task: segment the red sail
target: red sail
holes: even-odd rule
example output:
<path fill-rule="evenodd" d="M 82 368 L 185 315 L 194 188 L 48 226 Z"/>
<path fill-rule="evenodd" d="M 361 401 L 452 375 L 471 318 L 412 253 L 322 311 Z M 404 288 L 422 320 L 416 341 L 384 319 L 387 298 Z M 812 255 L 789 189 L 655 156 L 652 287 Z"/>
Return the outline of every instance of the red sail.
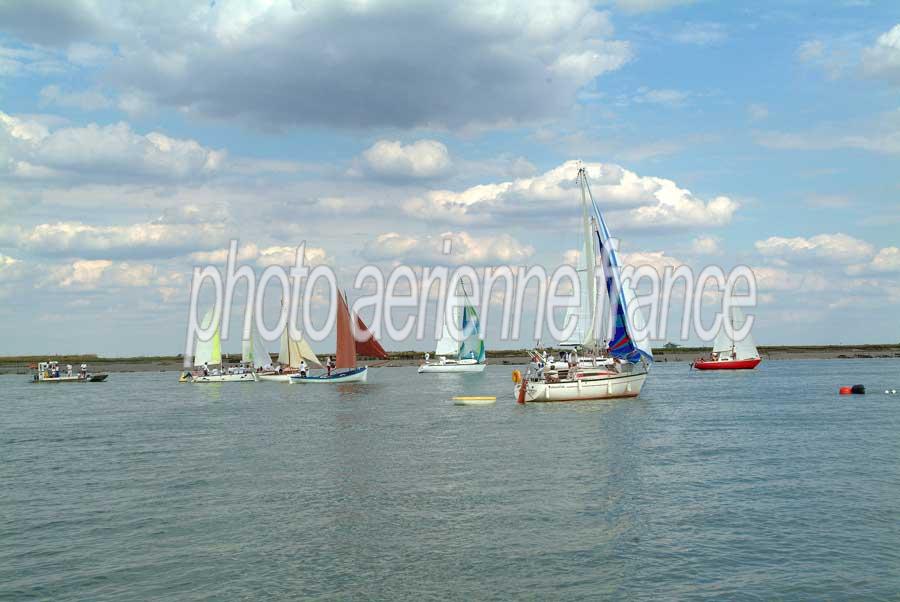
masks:
<path fill-rule="evenodd" d="M 387 353 L 369 330 L 361 318 L 357 314 L 357 338 L 355 347 L 357 355 L 365 357 L 371 357 L 384 360 L 388 359 Z"/>
<path fill-rule="evenodd" d="M 341 369 L 351 369 L 356 367 L 356 352 L 349 311 L 346 301 L 342 293 L 339 293 L 336 322 L 336 368 Z"/>

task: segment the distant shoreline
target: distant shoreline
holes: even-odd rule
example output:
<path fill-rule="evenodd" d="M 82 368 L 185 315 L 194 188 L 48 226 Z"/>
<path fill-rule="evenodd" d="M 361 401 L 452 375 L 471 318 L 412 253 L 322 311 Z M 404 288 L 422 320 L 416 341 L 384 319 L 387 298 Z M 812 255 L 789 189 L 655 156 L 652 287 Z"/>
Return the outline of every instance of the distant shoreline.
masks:
<path fill-rule="evenodd" d="M 0 356 L 0 374 L 22 374 L 30 372 L 29 365 L 50 359 L 76 366 L 83 362 L 87 363 L 93 372 L 138 372 L 177 371 L 183 369 L 182 358 L 177 356 L 149 356 L 114 358 L 106 358 L 93 355 Z M 763 360 L 810 359 L 849 359 L 900 358 L 900 345 L 830 345 L 826 346 L 778 346 L 758 347 Z M 680 347 L 675 349 L 653 349 L 655 361 L 662 363 L 673 362 L 688 362 L 709 353 L 709 348 L 694 348 Z M 487 352 L 488 363 L 495 365 L 522 365 L 528 363 L 527 350 L 498 350 Z M 424 357 L 424 352 L 407 352 L 390 353 L 391 359 L 384 361 L 368 361 L 371 367 L 397 367 L 418 365 Z M 234 355 L 231 363 L 237 363 L 240 356 Z"/>

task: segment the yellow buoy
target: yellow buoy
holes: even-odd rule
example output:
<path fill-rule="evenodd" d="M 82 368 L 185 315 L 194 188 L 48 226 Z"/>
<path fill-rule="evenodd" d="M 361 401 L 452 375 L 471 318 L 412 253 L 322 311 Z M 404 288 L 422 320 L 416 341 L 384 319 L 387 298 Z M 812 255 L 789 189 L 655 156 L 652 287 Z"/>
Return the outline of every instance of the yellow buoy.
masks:
<path fill-rule="evenodd" d="M 518 369 L 514 369 L 512 373 L 512 381 L 516 384 L 517 384 L 521 381 L 522 375 L 521 377 L 521 373 Z"/>

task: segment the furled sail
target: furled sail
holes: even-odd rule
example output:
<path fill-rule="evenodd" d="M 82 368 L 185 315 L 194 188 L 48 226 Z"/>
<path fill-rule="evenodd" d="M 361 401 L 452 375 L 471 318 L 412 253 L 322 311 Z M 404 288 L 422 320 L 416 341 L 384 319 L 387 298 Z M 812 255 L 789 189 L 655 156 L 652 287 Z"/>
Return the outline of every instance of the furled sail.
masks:
<path fill-rule="evenodd" d="M 211 338 L 207 341 L 197 340 L 195 349 L 194 360 L 194 366 L 198 367 L 207 364 L 216 365 L 221 364 L 221 343 L 218 325 Z M 209 328 L 212 323 L 213 315 L 213 309 L 210 309 L 205 315 L 201 323 L 201 328 L 205 330 Z"/>

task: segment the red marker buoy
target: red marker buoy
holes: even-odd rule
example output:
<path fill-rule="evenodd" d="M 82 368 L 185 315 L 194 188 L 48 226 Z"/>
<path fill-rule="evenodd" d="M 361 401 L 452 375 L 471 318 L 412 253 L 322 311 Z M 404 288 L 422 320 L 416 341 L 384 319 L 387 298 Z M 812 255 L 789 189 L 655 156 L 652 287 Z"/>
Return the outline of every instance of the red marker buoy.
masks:
<path fill-rule="evenodd" d="M 840 387 L 839 392 L 840 395 L 848 395 L 852 393 L 852 388 L 848 386 L 842 386 L 844 387 Z"/>

